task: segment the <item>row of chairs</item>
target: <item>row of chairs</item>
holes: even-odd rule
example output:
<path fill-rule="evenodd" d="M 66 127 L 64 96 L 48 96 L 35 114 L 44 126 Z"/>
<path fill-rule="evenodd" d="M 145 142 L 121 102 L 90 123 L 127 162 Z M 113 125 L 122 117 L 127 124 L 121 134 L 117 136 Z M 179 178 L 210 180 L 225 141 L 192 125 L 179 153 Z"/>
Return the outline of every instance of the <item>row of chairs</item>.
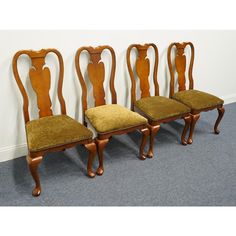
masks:
<path fill-rule="evenodd" d="M 80 47 L 76 53 L 75 60 L 76 70 L 82 89 L 82 98 L 83 124 L 66 115 L 66 106 L 62 91 L 64 69 L 62 55 L 55 49 L 43 49 L 39 51 L 25 50 L 17 52 L 13 59 L 13 72 L 18 86 L 23 97 L 23 107 L 28 149 L 27 161 L 30 171 L 35 182 L 35 186 L 32 192 L 33 196 L 39 196 L 41 192 L 41 188 L 40 181 L 37 169 L 43 158 L 46 153 L 65 150 L 78 144 L 82 144 L 89 151 L 87 166 L 87 173 L 89 177 L 95 177 L 95 175 L 102 175 L 104 171 L 103 160 L 103 151 L 112 136 L 139 130 L 142 135 L 139 151 L 139 156 L 142 160 L 153 157 L 153 152 L 154 138 L 159 129 L 161 124 L 178 119 L 183 119 L 185 123 L 181 137 L 181 141 L 183 145 L 191 144 L 193 139 L 193 134 L 195 125 L 200 116 L 200 112 L 210 110 L 217 108 L 219 114 L 214 127 L 214 133 L 219 134 L 218 126 L 224 114 L 223 100 L 217 97 L 207 93 L 193 89 L 193 80 L 192 73 L 194 57 L 194 45 L 190 42 L 185 43 L 172 43 L 168 49 L 168 63 L 170 74 L 170 98 L 159 96 L 159 87 L 157 79 L 158 61 L 158 49 L 156 45 L 152 43 L 143 45 L 133 44 L 128 47 L 126 56 L 128 69 L 131 81 L 131 110 L 117 104 L 117 97 L 114 84 L 116 61 L 115 53 L 112 47 L 108 46 L 90 47 Z M 23 53 L 30 57 L 32 63 L 29 73 L 29 78 L 33 89 L 37 96 L 37 104 L 39 111 L 39 119 L 34 120 L 30 120 L 28 108 L 29 105 L 28 96 L 19 75 L 17 64 L 18 59 Z M 55 53 L 58 58 L 60 67 L 57 91 L 61 109 L 61 115 L 53 115 L 49 93 L 51 81 L 49 68 L 45 64 L 45 59 L 48 53 Z M 112 61 L 109 84 L 112 104 L 106 104 L 105 97 L 104 83 L 105 75 L 105 65 L 100 56 L 104 50 L 110 50 Z M 90 60 L 87 66 L 86 73 L 92 86 L 95 106 L 89 109 L 87 104 L 88 90 L 86 80 L 80 65 L 80 56 L 85 51 L 89 52 Z M 150 75 L 150 61 L 146 53 L 151 46 L 154 50 L 155 58 L 152 80 L 154 85 L 155 94 L 151 96 L 149 79 Z M 185 50 L 189 45 L 191 49 L 191 55 L 188 72 L 189 88 L 186 88 L 186 59 Z M 131 65 L 131 52 L 135 47 L 137 51 L 137 56 L 134 66 Z M 99 163 L 96 173 L 93 169 L 93 161 L 97 152 Z M 136 84 L 138 78 L 139 80 L 141 98 L 136 98 Z M 92 131 L 87 126 L 88 124 L 96 130 L 96 137 L 94 140 Z M 177 73 L 178 92 L 175 92 L 175 73 Z M 144 149 L 149 136 L 149 145 L 147 153 L 144 153 Z M 189 134 L 187 139 L 185 138 L 189 129 Z M 174 61 L 172 50 L 174 47 Z"/>

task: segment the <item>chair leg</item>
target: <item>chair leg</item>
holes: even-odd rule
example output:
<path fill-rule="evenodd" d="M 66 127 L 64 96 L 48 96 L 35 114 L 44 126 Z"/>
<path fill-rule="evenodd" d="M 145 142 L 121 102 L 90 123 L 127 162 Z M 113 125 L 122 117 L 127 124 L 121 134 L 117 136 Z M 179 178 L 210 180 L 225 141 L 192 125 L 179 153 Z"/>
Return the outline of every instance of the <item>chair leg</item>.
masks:
<path fill-rule="evenodd" d="M 149 149 L 147 153 L 147 157 L 149 158 L 153 158 L 154 154 L 153 155 L 154 141 L 155 135 L 156 135 L 160 128 L 160 125 L 157 125 L 153 126 L 149 125 L 150 134 L 149 145 Z"/>
<path fill-rule="evenodd" d="M 32 192 L 32 195 L 36 197 L 40 195 L 41 191 L 41 188 L 40 181 L 37 169 L 43 158 L 42 156 L 37 157 L 35 158 L 31 158 L 29 155 L 26 157 L 31 174 L 34 180 L 36 185 Z"/>
<path fill-rule="evenodd" d="M 142 133 L 142 140 L 140 146 L 139 154 L 139 158 L 142 160 L 145 160 L 146 159 L 146 155 L 144 154 L 144 150 L 147 140 L 148 135 L 149 137 L 150 132 L 148 128 L 144 128 L 140 130 Z"/>
<path fill-rule="evenodd" d="M 198 119 L 200 118 L 200 114 L 199 113 L 197 114 L 191 114 L 191 123 L 189 135 L 187 143 L 190 144 L 192 144 L 193 140 L 192 142 L 192 139 L 194 131 L 195 125 Z"/>
<path fill-rule="evenodd" d="M 93 171 L 92 167 L 94 158 L 96 154 L 97 149 L 96 146 L 95 142 L 92 142 L 84 145 L 85 147 L 89 152 L 87 167 L 87 175 L 92 178 L 95 177 L 95 173 Z"/>
<path fill-rule="evenodd" d="M 187 116 L 183 118 L 185 123 L 185 124 L 181 137 L 181 142 L 183 145 L 187 145 L 187 141 L 185 137 L 186 137 L 186 134 L 189 128 L 191 121 L 191 116 Z"/>
<path fill-rule="evenodd" d="M 225 110 L 223 106 L 219 108 L 217 108 L 218 112 L 218 117 L 216 121 L 214 126 L 214 130 L 215 134 L 219 134 L 220 132 L 218 128 L 218 126 L 224 114 Z"/>
<path fill-rule="evenodd" d="M 97 148 L 98 150 L 99 166 L 96 172 L 98 176 L 99 175 L 102 175 L 104 171 L 103 162 L 103 152 L 106 145 L 109 141 L 109 139 L 96 139 Z"/>

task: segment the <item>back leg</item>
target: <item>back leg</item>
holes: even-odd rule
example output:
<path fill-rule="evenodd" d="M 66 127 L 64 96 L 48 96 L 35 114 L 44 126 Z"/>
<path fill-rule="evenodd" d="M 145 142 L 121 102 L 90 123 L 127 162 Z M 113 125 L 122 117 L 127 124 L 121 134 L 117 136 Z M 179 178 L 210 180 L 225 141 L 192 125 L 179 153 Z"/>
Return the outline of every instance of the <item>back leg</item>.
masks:
<path fill-rule="evenodd" d="M 215 134 L 219 134 L 220 132 L 218 128 L 218 126 L 221 120 L 222 119 L 225 112 L 225 110 L 223 106 L 219 108 L 217 108 L 218 112 L 218 117 L 216 121 L 214 126 L 214 130 Z"/>

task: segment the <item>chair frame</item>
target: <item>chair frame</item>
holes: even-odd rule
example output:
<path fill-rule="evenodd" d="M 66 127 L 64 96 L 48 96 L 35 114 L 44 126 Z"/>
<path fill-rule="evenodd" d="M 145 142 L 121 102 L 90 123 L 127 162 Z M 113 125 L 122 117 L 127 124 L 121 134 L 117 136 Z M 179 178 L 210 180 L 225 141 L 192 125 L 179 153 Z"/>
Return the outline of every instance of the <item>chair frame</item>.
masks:
<path fill-rule="evenodd" d="M 75 62 L 77 74 L 82 88 L 82 100 L 83 114 L 84 124 L 87 125 L 87 121 L 85 119 L 85 112 L 87 109 L 87 88 L 84 77 L 82 74 L 80 66 L 80 56 L 83 51 L 87 51 L 90 57 L 90 61 L 87 66 L 88 77 L 93 88 L 93 95 L 95 102 L 95 106 L 106 105 L 105 96 L 105 92 L 103 84 L 105 77 L 105 69 L 104 64 L 101 59 L 101 55 L 104 50 L 108 50 L 110 52 L 112 60 L 111 72 L 110 73 L 109 84 L 111 95 L 112 104 L 117 104 L 117 97 L 114 85 L 115 75 L 116 60 L 115 53 L 112 47 L 105 45 L 104 46 L 92 47 L 82 47 L 77 50 L 75 58 Z M 108 142 L 110 138 L 114 135 L 119 135 L 138 130 L 142 133 L 142 139 L 139 151 L 139 158 L 143 160 L 147 157 L 144 153 L 144 149 L 149 132 L 147 125 L 140 125 L 138 126 L 130 127 L 130 128 L 103 133 L 97 132 L 97 136 L 96 141 L 98 153 L 99 161 L 99 166 L 96 172 L 98 175 L 102 175 L 104 171 L 103 160 L 103 155 L 104 149 Z M 103 68 L 99 71 L 96 70 L 99 66 Z"/>
<path fill-rule="evenodd" d="M 166 123 L 180 118 L 184 119 L 185 125 L 181 137 L 181 143 L 186 146 L 187 142 L 185 139 L 185 136 L 190 124 L 190 117 L 189 113 L 187 113 L 169 118 L 156 121 L 153 120 L 149 117 L 137 107 L 135 106 L 136 96 L 136 84 L 134 72 L 131 65 L 130 56 L 132 49 L 136 48 L 138 52 L 138 56 L 136 59 L 135 66 L 138 79 L 139 77 L 140 82 L 141 98 L 151 97 L 150 90 L 149 76 L 150 72 L 150 61 L 147 56 L 147 52 L 150 47 L 154 48 L 155 56 L 155 60 L 153 74 L 153 80 L 155 92 L 155 96 L 159 96 L 159 87 L 157 78 L 158 64 L 158 50 L 157 46 L 153 43 L 147 43 L 142 45 L 140 44 L 132 44 L 128 47 L 126 55 L 127 64 L 130 77 L 131 81 L 131 106 L 133 110 L 146 117 L 148 120 L 150 132 L 150 141 L 149 146 L 148 157 L 152 158 L 154 154 L 153 155 L 154 140 L 155 136 L 159 130 L 161 123 Z"/>
<path fill-rule="evenodd" d="M 28 96 L 19 75 L 17 66 L 17 62 L 19 57 L 24 54 L 28 56 L 31 60 L 32 64 L 29 73 L 29 77 L 33 88 L 36 94 L 37 98 L 37 103 L 39 111 L 39 117 L 53 116 L 51 105 L 51 100 L 49 95 L 50 85 L 51 80 L 50 77 L 50 72 L 49 68 L 45 66 L 45 59 L 48 53 L 53 53 L 57 56 L 59 63 L 59 68 L 60 70 L 59 75 L 57 92 L 62 114 L 66 115 L 66 107 L 62 92 L 63 78 L 64 70 L 63 59 L 59 51 L 55 49 L 52 48 L 48 49 L 42 49 L 39 51 L 27 50 L 23 50 L 19 51 L 14 55 L 12 63 L 13 70 L 14 76 L 23 98 L 23 109 L 25 125 L 30 119 L 28 109 L 29 103 Z M 77 142 L 69 143 L 55 147 L 50 148 L 37 151 L 30 151 L 28 147 L 27 161 L 32 176 L 35 182 L 35 186 L 32 193 L 33 196 L 39 196 L 41 192 L 41 186 L 39 177 L 38 172 L 38 167 L 42 160 L 44 155 L 50 152 L 64 151 L 66 149 L 74 146 L 78 144 L 83 144 L 89 153 L 87 167 L 87 173 L 90 178 L 96 176 L 92 169 L 93 160 L 96 153 L 96 146 L 93 139 L 87 139 Z M 45 83 L 48 90 L 44 89 L 43 84 L 45 87 Z"/>
<path fill-rule="evenodd" d="M 186 66 L 186 59 L 185 50 L 187 46 L 190 46 L 191 50 L 191 55 L 188 73 L 189 85 L 189 90 L 193 89 L 194 87 L 194 82 L 192 74 L 193 69 L 194 57 L 195 54 L 194 47 L 193 43 L 189 42 L 184 42 L 182 43 L 176 42 L 170 44 L 167 55 L 169 71 L 170 73 L 170 98 L 172 98 L 174 94 L 175 86 L 175 81 L 174 72 L 171 59 L 171 53 L 174 46 L 176 48 L 175 65 L 178 76 L 177 80 L 178 82 L 178 91 L 181 91 L 186 90 L 186 80 L 185 76 Z M 210 107 L 204 109 L 191 111 L 191 122 L 189 135 L 187 143 L 190 144 L 193 142 L 193 135 L 196 123 L 200 117 L 200 112 L 205 112 L 210 110 L 217 109 L 218 111 L 218 116 L 215 123 L 214 128 L 214 132 L 215 134 L 219 134 L 220 132 L 218 128 L 220 122 L 223 117 L 225 110 L 223 105 L 219 105 Z M 178 66 L 176 64 L 177 62 Z"/>

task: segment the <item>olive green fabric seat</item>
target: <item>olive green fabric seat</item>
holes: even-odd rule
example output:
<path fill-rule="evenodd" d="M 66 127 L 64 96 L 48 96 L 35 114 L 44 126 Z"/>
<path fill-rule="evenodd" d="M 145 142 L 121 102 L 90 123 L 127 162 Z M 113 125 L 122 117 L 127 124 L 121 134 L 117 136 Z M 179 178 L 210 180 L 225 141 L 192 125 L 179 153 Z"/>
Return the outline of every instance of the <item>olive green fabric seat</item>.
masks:
<path fill-rule="evenodd" d="M 91 108 L 86 111 L 85 114 L 87 118 L 91 124 L 96 130 L 97 132 L 101 133 L 105 133 L 113 131 L 121 130 L 145 124 L 147 124 L 147 119 L 136 113 L 131 111 L 128 109 L 119 105 L 115 104 L 107 104 L 109 105 L 104 105 Z"/>
<path fill-rule="evenodd" d="M 187 106 L 191 108 L 192 111 L 198 111 L 212 107 L 219 105 L 223 105 L 224 101 L 221 99 L 215 96 L 201 91 L 195 90 L 184 90 L 186 91 L 181 91 L 174 94 L 173 99 L 177 100 L 177 101 L 181 102 Z"/>
<path fill-rule="evenodd" d="M 154 97 L 149 97 L 143 98 L 135 102 L 135 107 L 136 107 L 145 114 L 147 115 L 147 117 L 154 121 L 162 120 L 165 119 L 177 116 L 191 112 L 190 111 L 190 110 L 187 106 L 172 99 L 167 98 L 162 96 L 152 96 Z"/>
<path fill-rule="evenodd" d="M 59 146 L 69 143 L 77 142 L 83 140 L 89 139 L 93 137 L 93 133 L 88 129 L 84 126 L 75 120 L 66 115 L 58 115 L 54 116 L 50 116 L 39 118 L 40 119 L 30 121 L 26 123 L 26 129 L 29 151 L 38 151 Z"/>

